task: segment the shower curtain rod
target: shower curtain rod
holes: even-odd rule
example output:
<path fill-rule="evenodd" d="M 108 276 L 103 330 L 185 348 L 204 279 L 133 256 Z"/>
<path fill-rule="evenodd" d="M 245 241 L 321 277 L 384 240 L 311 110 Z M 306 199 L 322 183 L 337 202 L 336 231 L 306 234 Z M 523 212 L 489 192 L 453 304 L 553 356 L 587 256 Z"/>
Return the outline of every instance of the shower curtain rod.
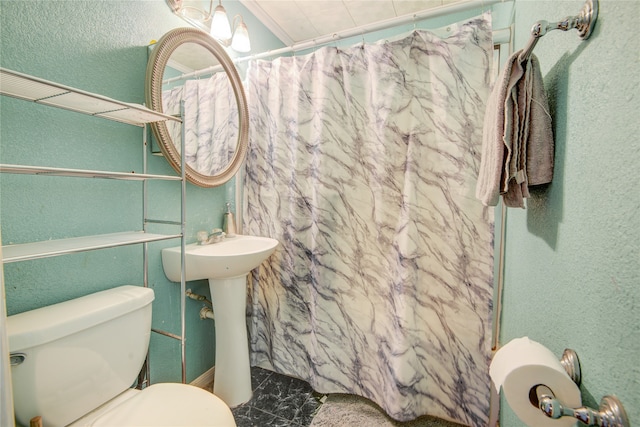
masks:
<path fill-rule="evenodd" d="M 318 38 L 296 43 L 286 47 L 246 56 L 233 58 L 232 61 L 236 64 L 262 58 L 300 51 L 333 43 L 347 38 L 364 35 L 373 32 L 398 26 L 417 22 L 425 19 L 439 17 L 453 13 L 462 12 L 476 8 L 489 6 L 510 0 L 472 0 L 464 2 L 456 3 L 401 16 L 341 31 Z M 219 65 L 191 72 L 163 81 L 164 84 L 183 79 L 216 72 L 223 68 Z M 494 30 L 493 35 L 494 44 L 502 44 L 510 41 L 511 33 L 509 28 Z"/>
<path fill-rule="evenodd" d="M 237 58 L 233 62 L 240 62 L 304 50 L 332 43 L 340 40 L 365 34 L 402 25 L 413 23 L 429 18 L 439 17 L 445 15 L 469 10 L 480 7 L 489 6 L 506 1 L 507 0 L 469 0 L 471 1 L 462 2 L 430 9 L 415 13 L 408 14 L 370 24 L 364 25 L 341 31 L 317 38 L 293 44 L 283 48 Z"/>

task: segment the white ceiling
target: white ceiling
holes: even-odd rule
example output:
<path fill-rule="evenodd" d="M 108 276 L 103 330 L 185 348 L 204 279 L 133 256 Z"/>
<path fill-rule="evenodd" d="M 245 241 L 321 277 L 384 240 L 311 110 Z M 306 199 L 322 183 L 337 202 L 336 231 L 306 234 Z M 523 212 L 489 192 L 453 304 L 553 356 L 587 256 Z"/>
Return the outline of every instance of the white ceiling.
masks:
<path fill-rule="evenodd" d="M 242 4 L 260 20 L 267 28 L 287 46 L 297 43 L 332 35 L 338 32 L 355 28 L 406 15 L 411 15 L 426 10 L 457 2 L 461 0 L 370 0 L 366 1 L 356 0 L 239 0 Z"/>

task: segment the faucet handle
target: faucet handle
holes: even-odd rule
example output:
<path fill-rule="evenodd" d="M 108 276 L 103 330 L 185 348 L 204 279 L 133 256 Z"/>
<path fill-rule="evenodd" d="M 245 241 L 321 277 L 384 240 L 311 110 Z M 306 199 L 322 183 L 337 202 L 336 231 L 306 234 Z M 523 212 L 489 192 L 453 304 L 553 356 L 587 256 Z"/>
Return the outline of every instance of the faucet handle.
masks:
<path fill-rule="evenodd" d="M 197 240 L 200 245 L 204 244 L 208 241 L 209 237 L 209 235 L 207 231 L 198 231 L 197 234 Z"/>

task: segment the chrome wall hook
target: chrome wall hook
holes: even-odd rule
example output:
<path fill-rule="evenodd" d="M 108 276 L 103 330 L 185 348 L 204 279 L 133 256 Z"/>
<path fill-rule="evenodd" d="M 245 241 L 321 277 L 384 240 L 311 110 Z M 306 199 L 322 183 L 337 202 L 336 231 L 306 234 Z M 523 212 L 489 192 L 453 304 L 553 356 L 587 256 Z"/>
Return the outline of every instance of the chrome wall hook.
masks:
<path fill-rule="evenodd" d="M 586 0 L 579 14 L 575 16 L 568 16 L 558 22 L 552 23 L 545 20 L 536 21 L 531 30 L 531 37 L 528 44 L 519 56 L 521 62 L 529 58 L 538 41 L 542 36 L 546 35 L 548 31 L 555 30 L 567 31 L 571 29 L 576 29 L 580 38 L 585 41 L 591 34 L 598 16 L 599 5 L 598 0 Z"/>
<path fill-rule="evenodd" d="M 598 0 L 588 0 L 584 3 L 583 7 L 577 17 L 577 22 L 575 23 L 575 27 L 578 31 L 579 37 L 584 40 L 588 38 L 591 34 L 594 26 L 597 19 L 598 13 L 598 9 L 599 5 Z"/>

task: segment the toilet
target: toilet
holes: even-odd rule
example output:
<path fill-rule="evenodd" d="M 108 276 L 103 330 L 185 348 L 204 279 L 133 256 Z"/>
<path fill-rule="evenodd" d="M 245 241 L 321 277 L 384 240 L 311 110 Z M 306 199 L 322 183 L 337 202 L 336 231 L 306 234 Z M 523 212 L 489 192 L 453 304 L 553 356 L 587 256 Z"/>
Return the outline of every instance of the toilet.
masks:
<path fill-rule="evenodd" d="M 45 427 L 82 426 L 155 426 L 185 426 L 236 427 L 230 408 L 218 397 L 202 389 L 185 384 L 167 383 L 154 384 L 141 390 L 131 388 L 145 360 L 151 334 L 151 304 L 154 298 L 153 289 L 136 286 L 121 286 L 72 300 L 7 317 L 15 414 L 18 423 L 28 427 L 32 417 L 41 416 Z"/>

